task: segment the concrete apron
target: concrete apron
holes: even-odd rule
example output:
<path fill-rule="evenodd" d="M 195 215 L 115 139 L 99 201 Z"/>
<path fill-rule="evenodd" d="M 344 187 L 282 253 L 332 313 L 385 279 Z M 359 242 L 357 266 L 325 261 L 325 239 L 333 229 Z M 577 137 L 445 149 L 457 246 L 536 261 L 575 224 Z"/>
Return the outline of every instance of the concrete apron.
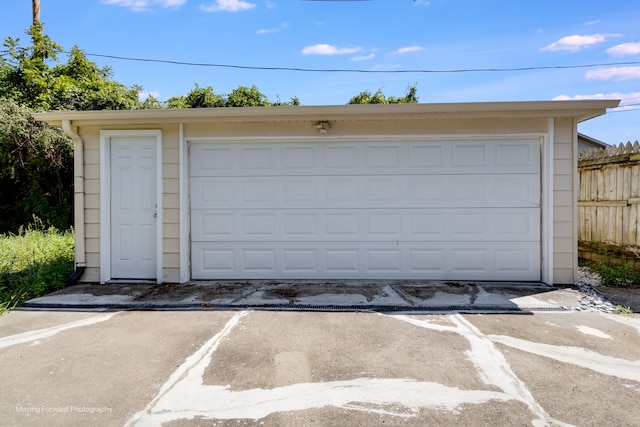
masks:
<path fill-rule="evenodd" d="M 71 309 L 80 310 L 103 309 L 148 309 L 167 310 L 220 309 L 315 310 L 360 311 L 449 311 L 480 312 L 556 311 L 581 309 L 581 294 L 577 289 L 552 287 L 539 283 L 497 282 L 478 282 L 354 281 L 252 281 L 202 281 L 185 284 L 169 284 L 161 285 L 122 283 L 96 284 L 83 284 L 66 288 L 43 297 L 30 300 L 21 309 Z"/>

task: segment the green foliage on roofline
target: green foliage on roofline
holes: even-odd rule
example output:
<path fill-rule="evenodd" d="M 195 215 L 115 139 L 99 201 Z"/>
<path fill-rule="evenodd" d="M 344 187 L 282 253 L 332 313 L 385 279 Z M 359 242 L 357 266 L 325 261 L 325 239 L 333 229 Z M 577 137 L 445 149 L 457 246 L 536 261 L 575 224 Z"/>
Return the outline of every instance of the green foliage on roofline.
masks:
<path fill-rule="evenodd" d="M 227 95 L 216 94 L 212 86 L 201 87 L 196 83 L 194 88 L 184 96 L 176 96 L 169 98 L 165 103 L 159 103 L 159 108 L 204 108 L 227 107 L 252 107 L 275 106 L 289 106 L 300 105 L 298 98 L 294 97 L 288 102 L 282 102 L 279 98 L 275 101 L 271 101 L 254 85 L 250 87 L 240 85 Z"/>
<path fill-rule="evenodd" d="M 405 95 L 401 97 L 385 96 L 380 88 L 373 94 L 369 91 L 364 91 L 357 95 L 351 98 L 347 104 L 391 104 L 414 103 L 418 103 L 417 90 L 417 82 L 416 84 L 407 86 Z"/>

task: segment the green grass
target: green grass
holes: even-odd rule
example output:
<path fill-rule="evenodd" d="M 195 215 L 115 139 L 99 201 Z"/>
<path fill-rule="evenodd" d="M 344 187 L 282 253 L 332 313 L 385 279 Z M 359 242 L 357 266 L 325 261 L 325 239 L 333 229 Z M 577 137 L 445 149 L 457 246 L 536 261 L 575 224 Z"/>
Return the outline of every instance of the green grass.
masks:
<path fill-rule="evenodd" d="M 72 232 L 62 232 L 54 228 L 45 228 L 40 221 L 21 230 L 18 235 L 8 234 L 0 235 L 0 314 L 17 306 L 29 299 L 38 297 L 64 287 L 67 279 L 73 270 L 74 248 L 74 237 Z"/>

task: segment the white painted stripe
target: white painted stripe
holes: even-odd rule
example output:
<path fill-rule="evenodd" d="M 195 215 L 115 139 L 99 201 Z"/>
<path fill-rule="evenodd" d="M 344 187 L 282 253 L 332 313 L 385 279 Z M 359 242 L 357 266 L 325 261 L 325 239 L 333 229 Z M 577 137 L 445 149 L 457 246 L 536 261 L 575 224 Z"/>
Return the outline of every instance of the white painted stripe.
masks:
<path fill-rule="evenodd" d="M 431 382 L 420 382 L 409 379 L 386 379 L 360 378 L 352 380 L 314 383 L 303 383 L 271 389 L 253 389 L 233 392 L 224 386 L 210 386 L 202 385 L 202 378 L 195 375 L 187 377 L 168 393 L 162 397 L 141 421 L 141 425 L 160 425 L 174 420 L 199 418 L 212 419 L 261 419 L 274 413 L 304 410 L 329 406 L 349 410 L 355 410 L 407 418 L 419 415 L 420 409 L 433 409 L 454 412 L 463 404 L 481 404 L 493 400 L 506 401 L 512 399 L 502 392 L 478 390 L 464 390 Z M 209 364 L 210 360 L 204 360 L 204 365 Z"/>
<path fill-rule="evenodd" d="M 577 330 L 585 335 L 589 335 L 605 339 L 611 339 L 613 338 L 609 335 L 603 332 L 598 329 L 589 327 L 584 325 L 576 325 Z"/>
<path fill-rule="evenodd" d="M 232 317 L 226 324 L 222 330 L 215 335 L 208 341 L 197 351 L 186 359 L 180 367 L 170 376 L 168 381 L 162 386 L 159 392 L 156 396 L 147 406 L 144 410 L 134 415 L 124 426 L 132 426 L 137 425 L 141 426 L 152 425 L 159 425 L 155 423 L 150 423 L 146 417 L 156 405 L 158 401 L 166 395 L 187 375 L 194 370 L 204 373 L 205 365 L 201 367 L 203 359 L 208 364 L 213 353 L 218 347 L 220 343 L 240 321 L 245 316 L 250 313 L 247 311 L 241 311 Z M 199 380 L 202 381 L 202 375 Z"/>
<path fill-rule="evenodd" d="M 445 410 L 455 413 L 463 404 L 481 404 L 491 401 L 519 400 L 527 404 L 536 418 L 532 422 L 534 426 L 546 425 L 550 422 L 556 425 L 567 425 L 550 418 L 536 402 L 507 364 L 503 356 L 490 340 L 460 316 L 448 316 L 452 325 L 425 321 L 406 316 L 393 316 L 415 325 L 443 332 L 457 333 L 468 339 L 472 348 L 466 356 L 480 359 L 475 364 L 489 385 L 496 385 L 505 391 L 483 390 L 464 390 L 432 382 L 422 382 L 405 378 L 390 379 L 360 378 L 343 381 L 312 383 L 302 383 L 270 389 L 230 390 L 228 385 L 204 385 L 204 374 L 221 342 L 239 322 L 244 313 L 239 313 L 231 319 L 223 329 L 206 343 L 177 369 L 146 408 L 127 421 L 127 426 L 158 426 L 171 421 L 193 419 L 262 419 L 274 413 L 296 411 L 330 406 L 348 410 L 355 410 L 407 418 L 418 416 L 421 409 Z"/>
<path fill-rule="evenodd" d="M 601 354 L 590 350 L 579 347 L 559 346 L 533 342 L 507 336 L 495 335 L 490 335 L 489 338 L 493 341 L 524 351 L 553 359 L 562 362 L 585 368 L 607 375 L 636 381 L 640 381 L 640 361 L 634 360 L 629 360 L 607 356 Z"/>
<path fill-rule="evenodd" d="M 10 346 L 38 340 L 48 338 L 58 333 L 66 330 L 90 325 L 102 322 L 110 319 L 119 312 L 114 312 L 99 316 L 93 317 L 48 328 L 23 333 L 0 338 L 0 348 L 4 348 Z"/>
<path fill-rule="evenodd" d="M 569 425 L 550 417 L 544 409 L 535 399 L 524 383 L 513 371 L 504 356 L 490 339 L 460 314 L 448 316 L 454 326 L 443 325 L 426 319 L 418 319 L 407 316 L 392 316 L 395 318 L 423 328 L 444 332 L 451 332 L 459 334 L 469 342 L 471 349 L 465 352 L 466 358 L 476 367 L 479 378 L 488 385 L 497 387 L 512 399 L 522 401 L 538 419 L 531 422 L 536 426 L 556 425 L 561 426 Z"/>

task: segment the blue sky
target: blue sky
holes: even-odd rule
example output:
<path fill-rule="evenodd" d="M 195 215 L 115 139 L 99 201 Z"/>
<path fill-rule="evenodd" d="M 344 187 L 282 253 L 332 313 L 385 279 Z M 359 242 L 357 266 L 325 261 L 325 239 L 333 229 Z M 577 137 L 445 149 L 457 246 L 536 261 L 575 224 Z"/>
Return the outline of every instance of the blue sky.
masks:
<path fill-rule="evenodd" d="M 187 93 L 196 84 L 213 87 L 216 93 L 225 94 L 240 85 L 255 85 L 271 99 L 298 97 L 303 105 L 345 104 L 350 97 L 364 90 L 376 91 L 380 87 L 386 95 L 402 96 L 407 86 L 417 83 L 420 102 L 520 101 L 562 99 L 623 99 L 623 105 L 640 103 L 640 3 L 636 0 L 536 0 L 414 0 L 326 1 L 286 0 L 41 0 L 41 19 L 49 36 L 67 50 L 76 45 L 88 53 L 132 58 L 255 67 L 381 71 L 386 73 L 311 72 L 180 65 L 89 56 L 91 60 L 113 69 L 115 80 L 127 85 L 137 84 L 162 100 Z M 580 131 L 611 144 L 640 138 L 640 105 L 629 105 L 580 125 Z M 0 37 L 26 38 L 24 31 L 31 23 L 31 1 L 4 0 L 0 20 Z M 489 69 L 534 68 L 522 71 L 400 72 L 410 70 L 447 71 Z M 588 64 L 614 64 L 595 67 L 535 69 L 541 67 L 562 67 Z"/>

